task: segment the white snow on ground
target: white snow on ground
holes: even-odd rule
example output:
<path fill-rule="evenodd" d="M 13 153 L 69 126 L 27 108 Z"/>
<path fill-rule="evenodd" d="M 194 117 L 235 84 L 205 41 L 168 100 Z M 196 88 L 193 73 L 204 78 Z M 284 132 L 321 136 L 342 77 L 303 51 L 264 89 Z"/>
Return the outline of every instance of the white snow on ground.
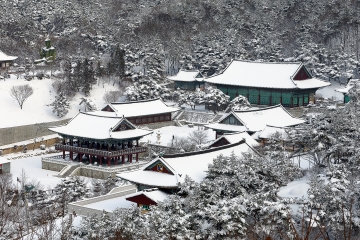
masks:
<path fill-rule="evenodd" d="M 32 124 L 46 122 L 56 121 L 74 117 L 78 113 L 79 109 L 83 110 L 83 106 L 79 106 L 80 98 L 85 96 L 81 93 L 77 93 L 74 98 L 70 102 L 71 108 L 66 116 L 60 119 L 52 111 L 52 107 L 47 105 L 52 103 L 55 99 L 56 94 L 52 86 L 54 79 L 45 79 L 41 80 L 35 79 L 31 81 L 27 81 L 22 78 L 16 79 L 16 76 L 11 74 L 11 78 L 6 78 L 5 81 L 0 81 L 0 97 L 2 116 L 0 119 L 0 128 Z M 117 86 L 112 86 L 112 82 L 111 84 L 105 84 L 103 89 L 102 84 L 98 85 L 94 85 L 89 98 L 99 109 L 106 105 L 103 99 L 103 95 L 108 91 L 118 90 Z M 33 89 L 34 93 L 24 102 L 23 109 L 21 109 L 15 99 L 11 97 L 10 92 L 12 86 L 24 85 L 25 84 L 29 84 Z"/>
<path fill-rule="evenodd" d="M 181 127 L 174 126 L 170 126 L 164 127 L 157 129 L 155 129 L 153 133 L 142 138 L 140 142 L 148 142 L 149 139 L 151 143 L 155 144 L 157 141 L 157 133 L 159 133 L 159 131 L 161 135 L 160 140 L 160 145 L 168 146 L 166 144 L 171 143 L 172 139 L 173 136 L 182 137 L 188 137 L 190 133 L 197 130 L 202 127 L 195 126 L 191 128 L 186 125 Z M 216 132 L 211 129 L 207 129 L 209 130 L 205 130 L 208 134 L 208 141 L 215 140 L 215 133 Z"/>
<path fill-rule="evenodd" d="M 124 197 L 120 197 L 106 200 L 86 205 L 83 206 L 86 207 L 99 210 L 104 210 L 108 212 L 112 212 L 117 208 L 129 208 L 130 206 L 136 204 L 125 199 L 128 196 L 122 196 Z"/>
<path fill-rule="evenodd" d="M 34 151 L 31 150 L 26 153 L 18 153 L 5 155 L 6 158 L 11 160 L 10 167 L 10 171 L 12 175 L 14 183 L 17 183 L 17 176 L 20 180 L 22 175 L 22 170 L 24 170 L 27 180 L 27 182 L 40 183 L 41 187 L 46 190 L 47 189 L 53 189 L 56 185 L 60 183 L 62 178 L 55 177 L 59 172 L 42 169 L 41 164 L 41 157 L 48 157 L 61 154 L 62 153 L 55 153 L 43 155 L 35 156 L 35 155 L 45 151 L 38 149 Z M 91 178 L 85 177 L 81 177 L 84 181 L 87 187 L 91 189 L 92 185 Z"/>
<path fill-rule="evenodd" d="M 309 183 L 308 185 L 308 181 L 309 181 L 307 176 L 304 176 L 304 177 L 297 180 L 295 180 L 289 183 L 285 186 L 280 188 L 278 192 L 278 196 L 281 197 L 290 197 L 294 198 L 295 197 L 300 198 L 302 197 L 307 198 L 308 196 L 307 191 L 310 187 Z"/>
<path fill-rule="evenodd" d="M 323 96 L 321 97 L 328 98 L 335 97 L 337 100 L 342 101 L 343 101 L 344 97 L 343 94 L 335 91 L 334 90 L 339 88 L 343 88 L 344 86 L 345 85 L 340 85 L 340 83 L 335 81 L 331 81 L 331 85 L 318 90 L 317 92 L 316 90 L 316 94 L 320 94 Z"/>
<path fill-rule="evenodd" d="M 21 159 L 11 160 L 11 164 L 10 169 L 15 184 L 18 176 L 21 180 L 22 171 L 23 169 L 28 180 L 39 182 L 45 189 L 51 189 L 61 182 L 61 178 L 55 177 L 58 173 L 58 172 L 47 170 L 41 168 L 41 156 L 30 157 Z M 46 155 L 47 156 L 54 155 L 52 154 Z"/>

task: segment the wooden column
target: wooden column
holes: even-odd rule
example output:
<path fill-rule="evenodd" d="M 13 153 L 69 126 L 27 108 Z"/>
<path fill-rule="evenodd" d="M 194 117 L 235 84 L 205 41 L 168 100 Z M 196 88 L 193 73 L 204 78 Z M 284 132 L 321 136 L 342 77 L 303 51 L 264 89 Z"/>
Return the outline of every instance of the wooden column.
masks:
<path fill-rule="evenodd" d="M 136 153 L 136 162 L 138 162 L 138 153 Z"/>
<path fill-rule="evenodd" d="M 102 165 L 102 161 L 103 157 L 101 155 L 100 158 L 99 164 Z"/>
<path fill-rule="evenodd" d="M 111 164 L 111 157 L 110 159 L 108 156 L 107 161 L 108 166 L 112 165 Z"/>
<path fill-rule="evenodd" d="M 78 153 L 79 158 L 79 162 L 82 162 L 82 156 L 83 154 L 82 153 Z"/>
<path fill-rule="evenodd" d="M 70 151 L 70 160 L 73 160 L 73 151 Z"/>
<path fill-rule="evenodd" d="M 63 150 L 63 158 L 65 161 L 65 150 Z"/>
<path fill-rule="evenodd" d="M 89 155 L 89 163 L 92 164 L 92 160 L 93 156 L 91 155 Z"/>
<path fill-rule="evenodd" d="M 129 162 L 132 163 L 132 154 L 130 154 L 129 157 Z"/>

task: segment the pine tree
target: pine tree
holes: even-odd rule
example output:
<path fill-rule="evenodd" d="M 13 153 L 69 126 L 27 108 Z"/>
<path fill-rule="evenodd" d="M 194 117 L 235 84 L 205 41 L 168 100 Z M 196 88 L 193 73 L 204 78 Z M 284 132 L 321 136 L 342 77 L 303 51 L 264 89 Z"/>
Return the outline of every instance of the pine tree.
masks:
<path fill-rule="evenodd" d="M 50 105 L 53 106 L 53 113 L 56 113 L 57 116 L 61 118 L 65 116 L 68 112 L 68 110 L 70 107 L 70 105 L 67 99 L 61 91 L 55 98 L 55 101 Z"/>
<path fill-rule="evenodd" d="M 87 58 L 85 58 L 82 65 L 83 67 L 83 73 L 82 90 L 85 94 L 85 96 L 89 96 L 92 88 L 92 85 L 96 84 L 97 81 L 95 77 L 95 72 L 93 67 L 93 63 Z"/>

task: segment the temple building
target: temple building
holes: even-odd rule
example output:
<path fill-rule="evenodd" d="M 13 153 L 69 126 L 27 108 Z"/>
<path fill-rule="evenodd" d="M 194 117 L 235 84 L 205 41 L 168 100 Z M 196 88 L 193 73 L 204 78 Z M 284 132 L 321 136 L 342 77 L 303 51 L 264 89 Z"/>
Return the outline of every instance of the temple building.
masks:
<path fill-rule="evenodd" d="M 126 160 L 131 163 L 134 158 L 137 162 L 140 153 L 146 152 L 147 148 L 139 146 L 139 141 L 143 136 L 153 133 L 149 130 L 139 129 L 124 117 L 118 117 L 104 116 L 80 112 L 64 126 L 54 127 L 48 129 L 59 134 L 63 140 L 61 144 L 56 144 L 55 149 L 63 152 L 62 157 L 65 161 L 67 157 L 65 152 L 68 152 L 68 159 L 91 164 L 98 163 L 101 167 L 104 163 L 109 166 L 113 165 L 124 164 Z"/>
<path fill-rule="evenodd" d="M 206 82 L 215 86 L 226 94 L 232 99 L 239 95 L 246 96 L 251 104 L 272 106 L 273 105 L 281 104 L 286 107 L 293 107 L 306 106 L 311 102 L 315 103 L 315 92 L 320 88 L 330 85 L 331 84 L 313 77 L 302 63 L 290 62 L 251 62 L 247 61 L 233 60 L 222 73 L 207 78 Z"/>
<path fill-rule="evenodd" d="M 156 205 L 160 202 L 164 201 L 170 194 L 164 191 L 160 190 L 156 188 L 151 188 L 153 189 L 145 189 L 142 191 L 137 192 L 126 196 L 125 199 L 128 201 L 136 203 L 138 207 L 142 207 L 144 210 L 148 210 L 150 205 Z"/>
<path fill-rule="evenodd" d="M 354 88 L 352 87 L 356 84 L 359 84 L 360 83 L 359 79 L 350 79 L 346 86 L 347 87 L 336 89 L 334 90 L 341 93 L 344 95 L 344 103 L 348 103 L 350 100 L 351 99 L 348 93 L 351 88 Z"/>
<path fill-rule="evenodd" d="M 178 89 L 194 91 L 197 88 L 204 89 L 204 86 L 205 82 L 203 77 L 199 70 L 179 70 L 178 74 L 176 76 L 172 76 L 168 77 L 168 79 L 174 82 L 174 89 Z"/>
<path fill-rule="evenodd" d="M 252 147 L 256 147 L 259 146 L 259 143 L 251 136 L 246 132 L 234 132 L 232 133 L 225 133 L 221 136 L 209 144 L 209 148 L 211 148 L 223 146 L 236 143 L 242 140 L 245 140 L 246 143 Z"/>
<path fill-rule="evenodd" d="M 0 157 L 0 174 L 3 174 L 10 173 L 10 164 L 12 162 L 3 157 Z"/>
<path fill-rule="evenodd" d="M 253 154 L 256 151 L 244 140 L 235 143 L 200 151 L 177 154 L 165 155 L 157 157 L 147 164 L 143 166 L 141 170 L 117 174 L 118 177 L 138 185 L 138 190 L 142 191 L 142 190 L 150 188 L 157 188 L 166 192 L 170 193 L 177 190 L 179 186 L 179 184 L 184 182 L 186 176 L 189 176 L 194 181 L 199 182 L 205 178 L 207 173 L 206 173 L 209 164 L 213 163 L 213 159 L 222 154 L 224 156 L 229 156 L 232 154 L 239 156 L 245 153 Z"/>
<path fill-rule="evenodd" d="M 9 56 L 4 53 L 5 52 L 0 51 L 0 67 L 2 68 L 6 68 L 12 65 L 14 61 L 15 60 L 19 57 L 13 56 Z"/>
<path fill-rule="evenodd" d="M 236 111 L 232 111 L 221 118 L 218 122 L 210 124 L 205 125 L 206 128 L 212 129 L 216 131 L 216 139 L 225 133 L 241 132 L 245 131 L 251 134 L 262 131 L 266 126 L 281 127 L 286 127 L 298 125 L 304 123 L 305 121 L 301 119 L 293 117 L 282 105 L 273 106 L 259 109 L 252 110 Z"/>
<path fill-rule="evenodd" d="M 180 108 L 167 106 L 162 100 L 158 98 L 158 99 L 145 100 L 141 101 L 123 102 L 118 102 L 110 103 L 104 107 L 101 111 L 89 112 L 89 114 L 93 115 L 97 115 L 113 117 L 124 117 L 130 122 L 137 125 L 155 123 L 161 122 L 172 121 L 172 113 L 176 112 L 180 110 Z"/>

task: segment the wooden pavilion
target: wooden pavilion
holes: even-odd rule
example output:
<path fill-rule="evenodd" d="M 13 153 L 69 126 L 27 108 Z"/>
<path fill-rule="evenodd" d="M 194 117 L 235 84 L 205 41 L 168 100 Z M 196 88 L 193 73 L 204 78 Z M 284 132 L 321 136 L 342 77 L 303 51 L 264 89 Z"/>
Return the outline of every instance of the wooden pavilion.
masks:
<path fill-rule="evenodd" d="M 204 89 L 204 86 L 205 82 L 203 77 L 199 70 L 179 70 L 178 74 L 177 75 L 168 77 L 168 79 L 174 82 L 174 88 L 176 89 L 180 88 L 180 89 L 193 91 L 197 88 Z"/>
<path fill-rule="evenodd" d="M 246 96 L 251 104 L 272 106 L 273 105 L 281 104 L 286 107 L 293 107 L 306 106 L 310 102 L 315 103 L 315 92 L 320 88 L 330 85 L 330 83 L 314 78 L 302 63 L 294 62 L 256 62 L 233 60 L 224 71 L 219 74 L 207 78 L 206 82 L 215 86 L 226 94 L 232 99 L 239 95 Z"/>
<path fill-rule="evenodd" d="M 0 67 L 3 69 L 8 67 L 12 65 L 14 61 L 15 60 L 19 57 L 13 56 L 9 56 L 3 52 L 1 50 L 0 52 Z"/>
<path fill-rule="evenodd" d="M 286 127 L 298 125 L 304 123 L 305 121 L 301 119 L 293 117 L 282 105 L 277 105 L 264 108 L 251 110 L 237 111 L 232 111 L 221 118 L 218 122 L 205 125 L 206 128 L 212 129 L 216 131 L 216 139 L 225 133 L 241 132 L 245 131 L 251 134 L 262 131 L 266 126 L 282 127 Z"/>
<path fill-rule="evenodd" d="M 50 130 L 59 134 L 63 139 L 62 144 L 55 144 L 55 149 L 63 152 L 62 156 L 64 160 L 67 158 L 65 153 L 69 152 L 68 160 L 73 160 L 81 162 L 87 162 L 91 164 L 97 163 L 101 166 L 104 162 L 109 166 L 113 165 L 124 164 L 126 160 L 131 163 L 134 157 L 137 162 L 140 153 L 146 152 L 147 148 L 139 146 L 139 141 L 143 136 L 153 133 L 149 130 L 139 129 L 124 117 L 116 117 L 102 116 L 79 112 L 67 125 L 63 126 L 48 128 Z"/>
<path fill-rule="evenodd" d="M 122 102 L 116 102 L 110 103 L 104 107 L 101 111 L 89 112 L 89 114 L 98 115 L 117 117 L 125 117 L 130 122 L 137 125 L 154 123 L 170 121 L 172 120 L 172 113 L 180 110 L 180 108 L 167 106 L 160 98 L 156 98 L 158 99 L 153 99 L 140 101 Z"/>
<path fill-rule="evenodd" d="M 139 191 L 151 188 L 157 188 L 169 193 L 176 192 L 180 184 L 184 182 L 186 175 L 192 178 L 195 182 L 199 182 L 205 178 L 208 165 L 212 163 L 214 158 L 215 158 L 221 154 L 225 156 L 229 156 L 232 154 L 240 155 L 246 153 L 254 154 L 256 152 L 244 139 L 235 143 L 208 149 L 200 151 L 177 154 L 172 154 L 160 156 L 154 159 L 143 167 L 141 170 L 130 172 L 116 174 L 121 178 L 137 185 Z"/>
<path fill-rule="evenodd" d="M 360 82 L 360 80 L 358 79 L 350 79 L 347 84 L 344 88 L 335 89 L 335 91 L 342 93 L 344 97 L 344 103 L 348 103 L 351 99 L 349 95 L 349 93 L 350 89 L 354 87 L 355 84 L 359 84 Z"/>

